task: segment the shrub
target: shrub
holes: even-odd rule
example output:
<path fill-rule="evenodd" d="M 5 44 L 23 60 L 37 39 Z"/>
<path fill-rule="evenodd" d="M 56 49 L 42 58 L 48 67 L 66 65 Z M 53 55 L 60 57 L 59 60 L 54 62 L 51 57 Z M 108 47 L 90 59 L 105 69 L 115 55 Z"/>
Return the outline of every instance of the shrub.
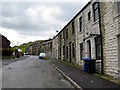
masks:
<path fill-rule="evenodd" d="M 11 48 L 4 48 L 6 49 L 2 49 L 2 56 L 12 56 L 13 54 L 13 49 Z"/>

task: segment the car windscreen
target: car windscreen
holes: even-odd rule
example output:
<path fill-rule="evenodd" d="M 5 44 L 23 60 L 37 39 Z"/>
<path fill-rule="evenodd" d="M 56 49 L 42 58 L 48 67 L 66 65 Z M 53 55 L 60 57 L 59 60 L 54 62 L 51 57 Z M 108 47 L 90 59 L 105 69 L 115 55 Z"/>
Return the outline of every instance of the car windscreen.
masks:
<path fill-rule="evenodd" d="M 40 53 L 40 56 L 46 56 L 45 53 Z"/>

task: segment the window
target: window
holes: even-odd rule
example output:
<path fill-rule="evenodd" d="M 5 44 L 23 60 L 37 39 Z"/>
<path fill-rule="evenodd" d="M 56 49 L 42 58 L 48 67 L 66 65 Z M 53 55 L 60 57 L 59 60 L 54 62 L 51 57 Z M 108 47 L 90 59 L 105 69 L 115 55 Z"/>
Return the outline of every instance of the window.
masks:
<path fill-rule="evenodd" d="M 89 10 L 88 15 L 88 22 L 91 18 L 91 12 Z"/>
<path fill-rule="evenodd" d="M 83 57 L 83 43 L 81 43 L 80 46 L 80 58 L 82 61 Z"/>
<path fill-rule="evenodd" d="M 87 41 L 87 50 L 88 58 L 91 58 L 91 45 L 90 41 L 91 40 Z"/>
<path fill-rule="evenodd" d="M 74 42 L 72 45 L 72 51 L 73 57 L 75 57 L 75 53 Z"/>
<path fill-rule="evenodd" d="M 82 18 L 81 16 L 79 20 L 80 24 L 80 32 L 84 30 L 81 29 L 83 29 L 83 25 Z"/>
<path fill-rule="evenodd" d="M 96 50 L 96 59 L 99 60 L 101 59 L 101 39 L 102 38 L 99 37 L 95 38 Z"/>
<path fill-rule="evenodd" d="M 66 48 L 66 55 L 68 59 L 68 45 Z"/>
<path fill-rule="evenodd" d="M 68 29 L 66 29 L 66 38 L 68 38 Z"/>
<path fill-rule="evenodd" d="M 63 46 L 63 55 L 65 55 L 65 46 Z"/>
<path fill-rule="evenodd" d="M 94 22 L 99 19 L 99 3 L 97 2 L 93 4 L 93 10 L 94 18 Z"/>
<path fill-rule="evenodd" d="M 57 51 L 56 49 L 55 57 L 58 58 L 57 55 Z"/>
<path fill-rule="evenodd" d="M 59 56 L 60 58 L 58 59 L 61 59 L 61 48 L 59 49 L 60 51 Z"/>
<path fill-rule="evenodd" d="M 120 13 L 120 0 L 118 0 L 118 13 Z"/>
<path fill-rule="evenodd" d="M 72 34 L 74 34 L 74 22 L 72 22 Z"/>
<path fill-rule="evenodd" d="M 52 43 L 50 43 L 50 48 L 52 48 Z"/>

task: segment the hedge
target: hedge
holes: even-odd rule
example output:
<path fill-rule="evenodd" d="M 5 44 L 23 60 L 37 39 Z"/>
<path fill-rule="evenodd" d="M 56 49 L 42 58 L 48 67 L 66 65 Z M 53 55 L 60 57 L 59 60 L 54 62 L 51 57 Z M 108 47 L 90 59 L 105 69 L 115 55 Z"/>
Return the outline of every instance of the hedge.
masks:
<path fill-rule="evenodd" d="M 2 49 L 2 56 L 12 56 L 13 54 L 13 49 L 11 48 L 4 48 L 6 49 Z"/>

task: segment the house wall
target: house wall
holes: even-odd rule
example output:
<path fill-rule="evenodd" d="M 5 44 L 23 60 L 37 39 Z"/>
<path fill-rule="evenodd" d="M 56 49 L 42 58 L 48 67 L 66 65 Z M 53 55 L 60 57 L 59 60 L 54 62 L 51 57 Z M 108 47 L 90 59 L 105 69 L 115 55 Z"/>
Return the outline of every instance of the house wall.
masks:
<path fill-rule="evenodd" d="M 117 8 L 117 3 L 115 2 L 99 2 L 100 8 L 100 18 L 96 21 L 94 21 L 93 8 L 93 4 L 98 0 L 91 0 L 91 2 L 90 2 L 72 19 L 71 20 L 58 34 L 58 48 L 56 48 L 56 50 L 58 49 L 58 58 L 61 60 L 65 60 L 70 62 L 70 52 L 71 54 L 71 63 L 73 63 L 83 66 L 83 60 L 80 59 L 80 53 L 81 55 L 80 48 L 80 44 L 83 43 L 83 54 L 84 52 L 83 58 L 89 58 L 88 47 L 88 41 L 90 41 L 91 47 L 91 58 L 96 59 L 96 43 L 95 39 L 98 37 L 102 37 L 102 43 L 100 42 L 102 44 L 103 52 L 103 72 L 108 75 L 113 76 L 116 78 L 118 78 L 118 71 L 120 74 L 120 65 L 119 67 L 120 59 L 120 20 L 120 14 L 118 14 Z M 96 71 L 99 73 L 101 73 L 102 67 L 102 61 L 101 59 L 96 61 Z M 84 31 L 80 32 L 80 24 L 79 20 L 82 15 L 83 19 L 83 30 Z M 75 43 L 75 56 L 73 59 L 72 55 L 73 51 L 72 50 L 72 43 Z M 74 24 L 75 29 L 75 33 L 76 34 L 72 35 L 72 23 L 74 20 L 75 26 Z M 92 19 L 88 20 L 88 14 L 89 10 L 91 13 L 91 18 Z M 68 30 L 68 38 L 66 38 L 66 32 L 67 28 Z M 63 55 L 63 45 L 65 48 L 65 55 Z M 67 46 L 68 48 L 68 59 L 67 56 Z M 60 40 L 60 36 L 61 38 L 61 43 Z M 70 43 L 71 45 L 71 50 L 70 47 Z M 65 34 L 63 34 L 64 32 Z M 55 41 L 54 43 L 56 43 Z"/>
<path fill-rule="evenodd" d="M 57 48 L 57 44 L 56 39 L 58 38 L 54 37 L 53 40 L 52 44 L 53 42 L 52 50 L 52 58 L 58 59 L 56 54 L 57 54 L 56 50 L 59 50 Z"/>
<path fill-rule="evenodd" d="M 118 32 L 120 24 L 119 22 L 120 20 L 120 14 L 118 14 L 117 3 L 115 2 L 107 2 L 105 3 L 101 2 L 101 18 L 103 39 L 103 50 L 104 60 L 103 58 L 104 62 L 104 72 L 105 74 L 113 76 L 117 78 L 118 76 L 118 47 L 119 49 L 118 43 L 118 39 L 117 35 L 119 31 Z"/>
<path fill-rule="evenodd" d="M 120 14 L 117 13 L 117 3 L 113 2 L 100 2 L 100 6 L 101 20 L 102 28 L 101 26 L 102 33 L 103 39 L 102 37 L 103 49 L 103 67 L 104 73 L 111 76 L 118 77 L 118 57 L 119 51 L 118 53 L 119 46 L 119 42 L 118 44 L 119 38 L 116 36 L 120 31 L 118 31 L 120 27 L 118 27 L 120 23 Z M 83 62 L 80 58 L 80 43 L 83 43 L 84 47 L 84 54 L 83 58 L 88 58 L 87 45 L 87 41 L 90 40 L 91 44 L 91 58 L 95 58 L 96 60 L 96 53 L 95 38 L 99 36 L 100 34 L 100 30 L 99 21 L 98 19 L 95 23 L 93 20 L 93 11 L 92 6 L 95 1 L 96 0 L 92 0 L 94 1 L 90 3 L 75 19 L 76 25 L 76 63 L 83 66 Z M 97 60 L 96 63 L 96 68 L 97 72 L 101 73 L 101 60 Z M 84 31 L 80 32 L 79 19 L 82 15 L 83 19 L 83 30 Z M 91 12 L 91 19 L 92 20 L 88 21 L 88 17 L 87 14 L 90 10 Z"/>
<path fill-rule="evenodd" d="M 62 30 L 58 35 L 58 56 L 60 60 L 65 60 L 71 63 L 75 63 L 76 61 L 76 56 L 75 58 L 76 53 L 75 49 L 76 50 L 75 48 L 76 44 L 75 41 L 76 43 L 75 39 L 76 41 L 75 33 L 76 35 L 75 31 L 75 27 L 74 30 L 74 35 L 72 32 L 73 27 L 72 29 L 72 23 L 73 21 L 70 23 L 62 29 Z M 73 44 L 74 42 L 74 56 L 73 53 L 73 46 L 72 48 Z M 66 37 L 67 33 L 66 32 L 68 29 L 68 38 Z M 66 47 L 68 47 L 68 58 L 67 55 L 67 51 Z"/>
<path fill-rule="evenodd" d="M 118 74 L 119 84 L 120 82 L 120 35 L 119 33 L 118 40 Z"/>
<path fill-rule="evenodd" d="M 58 36 L 58 59 L 61 60 L 61 39 L 60 41 L 61 37 L 61 33 L 59 33 Z"/>
<path fill-rule="evenodd" d="M 88 55 L 87 41 L 90 40 L 91 48 L 91 58 L 96 59 L 96 53 L 95 42 L 95 38 L 99 36 L 100 34 L 99 24 L 99 20 L 98 20 L 94 22 L 93 17 L 93 6 L 91 6 L 95 3 L 93 2 L 91 2 L 79 15 L 75 18 L 76 24 L 76 63 L 82 66 L 83 66 L 83 60 L 80 59 L 80 52 L 81 54 L 80 49 L 80 44 L 83 43 L 83 51 L 84 53 L 83 58 L 89 58 Z M 97 60 L 96 63 L 96 69 L 99 73 L 101 70 L 101 60 Z M 84 31 L 80 32 L 80 24 L 79 19 L 82 15 L 83 19 L 83 30 Z M 88 22 L 88 14 L 89 10 L 91 13 L 91 18 Z"/>
<path fill-rule="evenodd" d="M 10 48 L 10 41 L 4 36 L 0 34 L 0 47 L 3 48 Z"/>
<path fill-rule="evenodd" d="M 52 47 L 53 43 L 52 45 L 52 40 L 48 40 L 48 41 L 43 42 L 37 46 L 39 46 L 39 54 L 42 53 L 46 53 L 46 55 L 48 58 L 52 58 Z"/>
<path fill-rule="evenodd" d="M 82 31 L 80 34 L 79 30 L 80 32 L 79 26 L 80 28 L 79 23 L 79 19 L 82 15 L 83 16 L 81 12 L 78 17 L 77 15 L 76 19 L 75 17 L 76 27 L 75 25 L 76 33 L 76 63 L 79 65 L 83 65 L 83 61 L 81 60 L 80 59 L 80 43 L 83 43 L 83 35 L 84 35 Z"/>
<path fill-rule="evenodd" d="M 65 37 L 65 47 L 69 46 L 68 47 L 68 59 L 65 54 L 66 61 L 67 60 L 72 63 L 75 63 L 76 61 L 76 57 L 73 57 L 73 54 L 72 45 L 74 42 L 74 49 L 76 45 L 75 41 L 76 43 L 76 40 L 75 33 L 76 35 L 75 30 L 74 28 L 74 35 L 72 32 L 72 23 L 74 21 L 71 21 L 71 23 L 64 29 L 67 30 L 68 28 L 68 38 Z M 76 54 L 75 52 L 77 51 L 75 49 L 74 52 Z M 66 49 L 65 52 L 66 53 L 67 53 Z M 75 27 L 75 24 L 74 25 Z M 65 35 L 66 35 L 66 34 L 65 33 Z M 66 31 L 65 31 L 65 32 L 66 32 Z"/>
<path fill-rule="evenodd" d="M 57 60 L 58 58 L 58 35 L 55 40 L 56 44 L 55 42 L 56 45 L 55 46 L 55 56 Z"/>

